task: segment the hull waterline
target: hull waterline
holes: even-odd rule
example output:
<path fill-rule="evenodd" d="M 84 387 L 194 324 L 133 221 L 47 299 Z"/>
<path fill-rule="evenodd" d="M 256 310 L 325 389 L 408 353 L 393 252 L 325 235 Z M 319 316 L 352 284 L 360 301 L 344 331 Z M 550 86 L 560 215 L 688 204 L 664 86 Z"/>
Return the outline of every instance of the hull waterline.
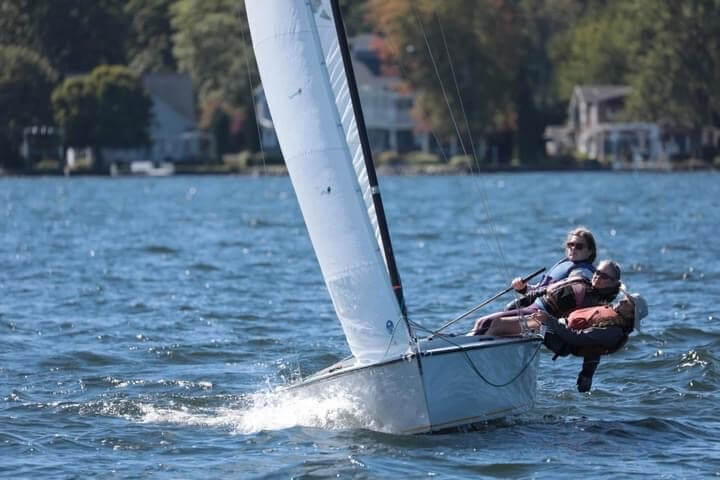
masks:
<path fill-rule="evenodd" d="M 433 341 L 420 341 L 420 352 L 377 364 L 358 366 L 351 357 L 323 370 L 288 388 L 288 394 L 325 398 L 341 395 L 349 398 L 357 408 L 355 414 L 360 416 L 368 429 L 397 434 L 409 434 L 435 432 L 470 425 L 524 412 L 533 407 L 535 401 L 539 338 L 518 338 L 496 339 L 489 337 L 453 337 L 446 339 L 436 337 Z"/>

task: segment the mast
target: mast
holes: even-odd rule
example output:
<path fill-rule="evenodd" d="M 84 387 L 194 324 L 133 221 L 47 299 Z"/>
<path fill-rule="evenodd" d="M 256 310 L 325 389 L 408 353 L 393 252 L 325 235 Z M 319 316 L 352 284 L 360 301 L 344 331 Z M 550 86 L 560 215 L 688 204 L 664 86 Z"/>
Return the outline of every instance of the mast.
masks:
<path fill-rule="evenodd" d="M 345 30 L 339 5 L 338 0 L 331 0 L 331 5 L 333 12 L 333 17 L 337 33 L 339 46 L 346 73 L 347 82 L 358 131 L 373 202 L 377 218 L 383 250 L 393 290 L 397 298 L 403 316 L 407 321 L 407 313 L 401 281 L 395 260 L 388 227 L 381 196 L 361 105 Z"/>

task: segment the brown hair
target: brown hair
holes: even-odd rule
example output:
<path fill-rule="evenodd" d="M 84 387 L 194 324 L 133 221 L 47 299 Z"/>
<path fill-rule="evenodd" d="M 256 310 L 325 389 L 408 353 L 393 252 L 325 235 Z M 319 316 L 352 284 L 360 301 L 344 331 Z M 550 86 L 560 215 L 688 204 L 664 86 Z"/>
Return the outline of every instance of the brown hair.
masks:
<path fill-rule="evenodd" d="M 591 263 L 594 263 L 596 256 L 596 245 L 594 237 L 590 230 L 584 227 L 577 227 L 569 232 L 566 239 L 566 242 L 570 240 L 574 235 L 581 238 L 586 242 L 588 247 L 590 251 L 590 255 L 587 260 Z"/>

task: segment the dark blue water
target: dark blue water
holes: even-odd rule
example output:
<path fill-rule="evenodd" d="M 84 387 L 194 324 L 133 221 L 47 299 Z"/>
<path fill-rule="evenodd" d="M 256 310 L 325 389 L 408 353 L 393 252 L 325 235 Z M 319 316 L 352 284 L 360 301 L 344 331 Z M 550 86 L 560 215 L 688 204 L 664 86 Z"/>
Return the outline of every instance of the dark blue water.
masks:
<path fill-rule="evenodd" d="M 642 333 L 633 336 L 624 350 L 602 361 L 590 394 L 574 390 L 580 359 L 552 359 L 543 350 L 536 408 L 521 416 L 493 422 L 474 432 L 409 437 L 370 432 L 358 407 L 343 399 L 286 404 L 273 391 L 277 386 L 330 364 L 349 353 L 324 287 L 288 178 L 182 177 L 155 179 L 64 178 L 0 179 L 0 476 L 7 478 L 395 478 L 609 478 L 627 476 L 653 478 L 707 478 L 720 476 L 720 312 L 720 178 L 716 173 L 653 174 L 566 173 L 448 177 L 383 177 L 381 182 L 411 318 L 430 327 L 439 325 L 503 289 L 511 278 L 551 264 L 559 257 L 565 233 L 579 223 L 593 229 L 600 247 L 599 257 L 619 260 L 630 288 L 645 295 L 651 308 Z M 469 320 L 454 331 L 470 328 Z"/>

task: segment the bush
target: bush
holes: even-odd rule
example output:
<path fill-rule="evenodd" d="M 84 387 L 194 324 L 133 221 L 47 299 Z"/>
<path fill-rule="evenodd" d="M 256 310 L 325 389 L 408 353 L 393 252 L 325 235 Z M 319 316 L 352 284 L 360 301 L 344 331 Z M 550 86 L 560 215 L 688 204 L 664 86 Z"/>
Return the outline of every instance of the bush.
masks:
<path fill-rule="evenodd" d="M 284 160 L 280 152 L 270 151 L 265 151 L 263 152 L 255 152 L 249 157 L 248 161 L 247 166 L 254 166 L 277 165 L 284 165 Z"/>
<path fill-rule="evenodd" d="M 374 161 L 377 166 L 395 166 L 399 165 L 403 163 L 403 158 L 395 151 L 384 151 L 374 156 Z"/>
<path fill-rule="evenodd" d="M 405 163 L 409 165 L 431 165 L 440 163 L 439 160 L 439 156 L 435 154 L 421 151 L 416 151 L 405 154 Z"/>
<path fill-rule="evenodd" d="M 61 172 L 61 166 L 59 160 L 49 159 L 44 159 L 39 162 L 33 166 L 33 171 L 37 173 L 46 174 L 56 174 Z"/>
<path fill-rule="evenodd" d="M 252 157 L 252 153 L 248 151 L 244 151 L 239 153 L 231 154 L 226 154 L 222 156 L 222 160 L 223 164 L 228 166 L 231 170 L 236 171 L 241 171 L 245 169 L 250 161 Z"/>
<path fill-rule="evenodd" d="M 472 168 L 474 163 L 472 158 L 467 155 L 454 155 L 449 161 L 449 165 L 459 170 L 470 171 Z"/>

